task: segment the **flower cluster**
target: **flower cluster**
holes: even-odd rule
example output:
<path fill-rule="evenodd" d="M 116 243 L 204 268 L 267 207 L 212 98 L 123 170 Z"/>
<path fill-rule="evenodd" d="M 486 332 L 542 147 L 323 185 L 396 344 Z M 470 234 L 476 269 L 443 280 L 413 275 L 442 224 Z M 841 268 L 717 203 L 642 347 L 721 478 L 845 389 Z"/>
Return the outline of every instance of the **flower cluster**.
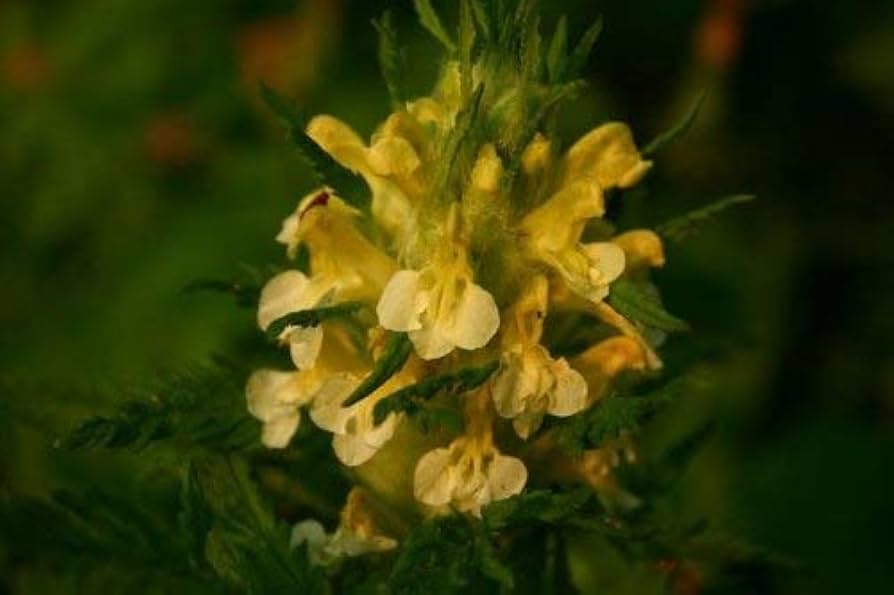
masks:
<path fill-rule="evenodd" d="M 623 278 L 640 278 L 665 262 L 658 235 L 646 229 L 588 239 L 605 213 L 606 193 L 636 185 L 652 167 L 636 147 L 630 129 L 620 122 L 601 125 L 560 154 L 553 139 L 538 132 L 524 142 L 514 160 L 502 141 L 463 129 L 474 106 L 485 131 L 505 120 L 506 96 L 468 90 L 480 81 L 463 82 L 458 64 L 449 62 L 433 95 L 403 104 L 376 129 L 368 144 L 345 124 L 326 114 L 310 120 L 305 133 L 341 166 L 364 180 L 372 197 L 366 207 L 350 204 L 332 187 L 319 188 L 302 199 L 277 236 L 291 258 L 306 249 L 309 267 L 281 272 L 268 282 L 261 294 L 257 320 L 292 355 L 293 371 L 258 370 L 247 381 L 248 410 L 264 423 L 263 444 L 274 449 L 288 446 L 305 409 L 316 426 L 332 434 L 333 451 L 342 463 L 361 472 L 381 458 L 412 460 L 411 493 L 418 506 L 429 515 L 451 509 L 478 515 L 486 504 L 520 493 L 530 479 L 526 456 L 541 457 L 545 418 L 577 415 L 605 396 L 622 372 L 656 370 L 662 364 L 638 326 L 607 303 L 613 283 Z M 460 433 L 424 436 L 401 407 L 383 407 L 384 402 L 440 378 L 491 362 L 489 375 L 465 390 L 438 395 L 440 405 L 461 412 L 465 427 Z M 603 324 L 603 339 L 564 358 L 551 352 L 544 338 L 552 314 L 579 313 Z M 611 472 L 604 453 L 593 451 L 582 459 L 581 479 L 598 489 L 597 475 Z M 319 316 L 304 324 L 294 313 L 345 311 L 345 316 Z M 323 530 L 315 525 L 312 538 L 323 544 Z M 390 441 L 400 442 L 400 448 L 382 451 Z M 376 541 L 370 548 L 386 548 L 390 542 Z"/>

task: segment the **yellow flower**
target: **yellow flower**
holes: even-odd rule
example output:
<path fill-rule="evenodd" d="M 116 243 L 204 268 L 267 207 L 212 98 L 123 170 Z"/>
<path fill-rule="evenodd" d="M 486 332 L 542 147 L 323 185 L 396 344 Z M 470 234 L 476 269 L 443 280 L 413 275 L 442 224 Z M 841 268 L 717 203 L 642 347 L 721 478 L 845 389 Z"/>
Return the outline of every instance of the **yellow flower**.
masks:
<path fill-rule="evenodd" d="M 312 401 L 318 394 L 329 373 L 318 367 L 307 370 L 286 372 L 267 369 L 256 370 L 249 378 L 246 388 L 246 396 L 249 412 L 263 423 L 262 443 L 269 448 L 285 448 L 298 428 L 300 421 L 300 409 Z"/>
<path fill-rule="evenodd" d="M 594 177 L 584 176 L 576 179 L 551 196 L 545 203 L 524 217 L 521 224 L 526 251 L 530 257 L 551 266 L 565 281 L 574 292 L 592 302 L 601 302 L 608 294 L 610 284 L 624 272 L 625 260 L 623 250 L 611 242 L 579 243 L 587 220 L 604 215 L 604 203 L 602 187 Z"/>
<path fill-rule="evenodd" d="M 650 230 L 641 229 L 626 232 L 614 237 L 611 241 L 624 251 L 628 270 L 637 271 L 649 268 L 663 267 L 665 263 L 665 258 L 662 241 L 656 233 Z"/>
<path fill-rule="evenodd" d="M 445 448 L 437 448 L 428 452 L 419 459 L 414 472 L 413 487 L 415 499 L 439 512 L 449 505 L 460 511 L 480 516 L 482 507 L 491 502 L 507 498 L 521 492 L 527 481 L 527 469 L 520 459 L 502 454 L 496 447 L 493 440 L 493 407 L 489 387 L 485 386 L 477 391 L 465 396 L 465 434 L 455 439 Z"/>
<path fill-rule="evenodd" d="M 388 380 L 371 394 L 351 405 L 345 406 L 345 402 L 359 385 L 362 378 L 352 374 L 333 375 L 322 384 L 311 408 L 310 415 L 315 424 L 322 429 L 333 433 L 333 449 L 339 460 L 347 466 L 358 466 L 368 461 L 390 440 L 403 415 L 393 413 L 377 425 L 374 419 L 374 409 L 376 404 L 395 391 L 415 381 L 413 374 L 406 371 L 408 366 Z"/>
<path fill-rule="evenodd" d="M 312 279 L 317 286 L 327 286 L 338 300 L 375 300 L 396 268 L 394 261 L 365 238 L 356 228 L 353 221 L 359 213 L 329 190 L 321 190 L 310 194 L 303 199 L 294 213 L 285 220 L 277 241 L 287 245 L 289 254 L 293 256 L 303 242 L 309 249 Z"/>
<path fill-rule="evenodd" d="M 290 313 L 313 308 L 333 293 L 333 284 L 324 278 L 310 279 L 298 270 L 289 270 L 276 275 L 267 282 L 261 292 L 257 316 L 258 324 L 263 331 L 274 321 Z M 321 347 L 323 336 L 323 327 L 318 325 L 309 327 L 289 326 L 284 329 L 279 337 L 280 342 L 288 344 L 292 360 L 297 368 L 304 369 L 314 365 Z"/>
<path fill-rule="evenodd" d="M 371 211 L 378 224 L 398 239 L 405 237 L 414 231 L 414 208 L 419 198 L 425 191 L 425 177 L 421 175 L 422 161 L 420 153 L 430 152 L 428 138 L 425 128 L 409 110 L 393 113 L 373 136 L 370 147 L 366 146 L 363 141 L 350 127 L 333 117 L 326 115 L 317 116 L 310 121 L 307 128 L 308 135 L 343 166 L 361 175 L 367 183 L 372 193 Z"/>
<path fill-rule="evenodd" d="M 646 368 L 648 360 L 647 353 L 637 341 L 627 336 L 616 336 L 601 341 L 573 359 L 574 368 L 579 370 L 589 387 L 590 403 L 603 397 L 608 392 L 611 382 L 624 371 L 640 371 Z"/>
<path fill-rule="evenodd" d="M 387 551 L 397 547 L 397 541 L 380 533 L 374 523 L 366 505 L 366 493 L 360 488 L 354 488 L 350 492 L 345 506 L 341 514 L 341 521 L 335 532 L 329 536 L 320 523 L 314 520 L 307 520 L 296 524 L 291 532 L 290 546 L 294 548 L 306 543 L 308 556 L 312 563 L 318 565 L 329 565 L 345 557 L 354 557 L 370 553 Z"/>
<path fill-rule="evenodd" d="M 581 138 L 569 149 L 562 162 L 559 187 L 561 187 L 581 178 L 594 178 L 603 190 L 614 188 L 630 188 L 640 181 L 652 166 L 652 162 L 643 160 L 635 144 L 629 127 L 619 122 L 613 122 L 598 127 Z"/>
<path fill-rule="evenodd" d="M 499 325 L 499 312 L 491 294 L 472 281 L 472 272 L 467 262 L 464 249 L 457 245 L 419 271 L 403 270 L 396 272 L 384 290 L 377 306 L 378 322 L 386 329 L 407 333 L 420 357 L 427 360 L 441 358 L 457 348 L 472 350 L 485 346 L 496 332 Z"/>
<path fill-rule="evenodd" d="M 414 475 L 414 494 L 417 500 L 429 506 L 438 508 L 450 505 L 461 511 L 480 516 L 481 507 L 493 501 L 501 500 L 520 493 L 527 480 L 527 471 L 523 462 L 517 458 L 503 455 L 495 448 L 489 435 L 483 436 L 463 436 L 455 440 L 446 448 L 439 448 L 428 452 L 419 460 Z"/>
<path fill-rule="evenodd" d="M 537 276 L 528 285 L 520 300 L 514 307 L 503 335 L 504 351 L 502 365 L 494 380 L 493 397 L 497 412 L 501 417 L 513 419 L 513 426 L 520 437 L 526 439 L 539 428 L 545 413 L 563 417 L 577 413 L 587 407 L 587 384 L 582 375 L 570 367 L 564 358 L 555 360 L 539 342 L 543 332 L 543 320 L 546 314 L 548 298 L 548 282 L 543 276 Z"/>

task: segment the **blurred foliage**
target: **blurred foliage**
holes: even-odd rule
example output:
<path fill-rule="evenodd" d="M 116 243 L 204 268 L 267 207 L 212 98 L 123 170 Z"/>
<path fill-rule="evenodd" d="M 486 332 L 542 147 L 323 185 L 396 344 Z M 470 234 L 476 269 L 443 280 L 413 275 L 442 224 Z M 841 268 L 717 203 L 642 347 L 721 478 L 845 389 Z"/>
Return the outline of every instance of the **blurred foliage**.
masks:
<path fill-rule="evenodd" d="M 245 484 L 244 457 L 271 488 L 279 519 L 312 514 L 331 523 L 347 489 L 343 476 L 313 464 L 313 453 L 273 455 L 242 449 L 241 435 L 205 436 L 190 466 L 165 454 L 49 452 L 86 413 L 121 411 L 98 422 L 107 438 L 67 446 L 139 445 L 176 435 L 208 401 L 154 400 L 188 377 L 139 396 L 126 389 L 165 370 L 187 370 L 216 353 L 240 364 L 230 385 L 220 387 L 220 417 L 241 403 L 239 370 L 258 349 L 252 314 L 214 296 L 181 290 L 197 278 L 235 279 L 281 258 L 270 236 L 312 182 L 258 97 L 258 80 L 299 99 L 307 113 L 336 113 L 366 132 L 389 107 L 389 89 L 380 81 L 373 19 L 393 4 L 390 24 L 410 47 L 400 91 L 410 96 L 427 89 L 439 44 L 415 28 L 411 2 L 298 0 L 0 1 L 0 242 L 0 278 L 4 279 L 0 320 L 0 429 L 3 433 L 0 592 L 216 592 L 202 576 L 255 577 L 229 569 L 276 567 L 296 593 L 320 579 L 293 551 L 264 501 Z M 568 39 L 576 39 L 599 12 L 606 23 L 594 56 L 583 68 L 591 87 L 563 111 L 559 130 L 578 130 L 615 116 L 632 122 L 639 139 L 654 138 L 683 117 L 704 88 L 710 90 L 687 135 L 662 151 L 647 190 L 630 193 L 616 216 L 622 226 L 660 223 L 709 203 L 720 193 L 746 191 L 760 198 L 726 212 L 668 249 L 669 266 L 657 276 L 669 311 L 692 323 L 686 341 L 669 344 L 669 367 L 711 363 L 712 385 L 677 396 L 678 405 L 651 420 L 643 460 L 714 422 L 699 451 L 656 505 L 655 515 L 694 510 L 699 518 L 681 518 L 676 535 L 710 518 L 711 528 L 688 540 L 685 558 L 707 562 L 696 567 L 673 558 L 646 570 L 611 546 L 610 527 L 557 533 L 551 527 L 564 521 L 533 493 L 515 509 L 490 512 L 481 528 L 456 519 L 425 526 L 411 541 L 419 557 L 397 561 L 395 581 L 420 588 L 419 563 L 463 584 L 462 570 L 505 585 L 504 559 L 536 580 L 557 570 L 529 566 L 568 553 L 568 579 L 585 592 L 696 593 L 712 557 L 728 560 L 717 592 L 888 592 L 894 584 L 887 556 L 894 491 L 894 358 L 888 342 L 894 333 L 894 205 L 886 200 L 887 157 L 894 140 L 894 7 L 882 0 L 818 2 L 806 0 L 638 0 L 631 2 L 543 2 L 547 29 L 566 11 Z M 480 531 L 518 517 L 538 519 L 543 553 L 498 552 Z M 759 569 L 763 553 L 710 537 L 713 531 L 738 535 L 794 562 L 797 570 L 772 576 Z M 477 563 L 456 570 L 425 547 L 435 533 Z M 280 479 L 292 470 L 314 474 L 322 493 L 297 493 Z M 378 578 L 358 562 L 344 580 L 357 589 Z M 235 591 L 271 592 L 280 587 L 235 580 Z M 172 408 L 182 426 L 153 423 L 153 415 Z M 322 451 L 329 444 L 305 427 L 305 442 Z M 200 556 L 190 525 L 206 528 Z"/>

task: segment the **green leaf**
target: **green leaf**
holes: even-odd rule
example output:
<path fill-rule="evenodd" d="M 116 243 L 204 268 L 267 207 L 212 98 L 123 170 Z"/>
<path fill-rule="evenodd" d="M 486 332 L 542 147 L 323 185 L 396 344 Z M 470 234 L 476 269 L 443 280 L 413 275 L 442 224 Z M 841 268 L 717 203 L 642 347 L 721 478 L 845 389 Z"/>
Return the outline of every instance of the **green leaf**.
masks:
<path fill-rule="evenodd" d="M 453 515 L 427 520 L 413 530 L 403 542 L 389 578 L 389 585 L 394 593 L 401 595 L 450 595 L 471 589 L 475 592 L 497 592 L 495 581 L 507 587 L 513 582 L 510 571 L 497 557 L 493 547 L 478 521 L 457 515 Z"/>
<path fill-rule="evenodd" d="M 326 306 L 293 312 L 276 319 L 269 325 L 265 331 L 266 336 L 272 341 L 277 341 L 281 334 L 290 326 L 308 327 L 317 326 L 326 320 L 347 317 L 364 307 L 363 302 L 349 301 L 330 306 Z"/>
<path fill-rule="evenodd" d="M 455 124 L 446 141 L 434 175 L 433 188 L 446 188 L 451 177 L 456 175 L 461 168 L 454 167 L 464 147 L 469 146 L 474 140 L 476 136 L 472 133 L 476 125 L 484 92 L 484 85 L 479 85 L 467 102 L 457 115 L 455 120 Z M 444 198 L 450 198 L 450 193 L 444 192 Z"/>
<path fill-rule="evenodd" d="M 656 137 L 656 138 L 646 145 L 642 152 L 643 156 L 647 157 L 651 157 L 678 138 L 685 134 L 691 127 L 697 117 L 700 110 L 708 94 L 707 90 L 703 90 L 697 97 L 690 108 L 681 120 L 676 123 L 672 128 Z"/>
<path fill-rule="evenodd" d="M 453 396 L 475 389 L 484 383 L 499 367 L 499 361 L 492 361 L 482 366 L 466 368 L 436 376 L 429 377 L 392 393 L 377 403 L 374 409 L 374 418 L 376 423 L 380 423 L 391 413 L 404 411 L 412 413 L 418 410 L 422 403 L 432 398 L 437 394 L 443 392 Z"/>
<path fill-rule="evenodd" d="M 278 116 L 286 127 L 291 141 L 300 154 L 312 169 L 320 184 L 330 187 L 348 203 L 362 210 L 368 210 L 370 197 L 364 181 L 358 175 L 342 166 L 306 133 L 307 122 L 302 112 L 288 100 L 277 92 L 261 82 L 260 87 L 261 97 L 274 114 Z"/>
<path fill-rule="evenodd" d="M 242 386 L 233 372 L 219 368 L 208 368 L 175 375 L 163 381 L 146 396 L 128 400 L 110 415 L 93 417 L 82 422 L 67 435 L 57 441 L 56 446 L 65 450 L 108 449 L 128 448 L 132 450 L 140 450 L 154 443 L 175 441 L 178 448 L 220 449 L 225 450 L 247 448 L 257 442 L 257 426 L 246 412 Z"/>
<path fill-rule="evenodd" d="M 488 8 L 483 4 L 482 0 L 471 0 L 471 6 L 477 23 L 485 38 L 489 40 L 495 36 L 496 32 L 493 31 L 492 22 Z"/>
<path fill-rule="evenodd" d="M 548 49 L 546 63 L 550 83 L 557 84 L 562 80 L 567 62 L 567 19 L 565 15 L 562 15 L 558 22 L 553 36 Z"/>
<path fill-rule="evenodd" d="M 626 279 L 620 279 L 611 285 L 611 291 L 607 300 L 621 315 L 650 327 L 667 332 L 679 332 L 689 330 L 689 325 L 684 321 L 666 312 L 656 294 L 642 288 L 640 284 Z"/>
<path fill-rule="evenodd" d="M 459 52 L 461 87 L 461 95 L 464 99 L 468 98 L 472 90 L 474 57 L 473 53 L 475 44 L 476 29 L 472 9 L 470 6 L 470 0 L 460 0 L 459 29 Z"/>
<path fill-rule="evenodd" d="M 681 216 L 677 217 L 655 227 L 655 232 L 671 241 L 677 242 L 681 241 L 691 234 L 697 231 L 701 225 L 711 220 L 731 207 L 750 202 L 756 198 L 754 195 L 735 195 L 725 197 L 698 209 L 689 212 Z"/>
<path fill-rule="evenodd" d="M 396 31 L 393 24 L 391 11 L 385 11 L 379 19 L 371 21 L 378 34 L 378 59 L 381 72 L 389 92 L 393 109 L 401 106 L 406 98 L 405 94 L 403 73 L 405 69 L 405 56 L 398 46 Z"/>
<path fill-rule="evenodd" d="M 327 592 L 325 580 L 320 570 L 311 566 L 306 556 L 290 548 L 288 528 L 278 522 L 269 506 L 260 495 L 244 461 L 233 457 L 214 456 L 197 460 L 188 476 L 195 484 L 195 498 L 200 500 L 212 527 L 207 535 L 205 546 L 206 560 L 222 580 L 233 588 L 259 595 L 275 592 L 319 594 Z"/>
<path fill-rule="evenodd" d="M 197 279 L 188 283 L 181 291 L 185 294 L 207 292 L 225 293 L 230 294 L 234 297 L 238 306 L 244 308 L 252 308 L 256 306 L 258 301 L 261 289 L 260 285 L 255 283 L 235 281 L 231 280 L 207 279 Z"/>
<path fill-rule="evenodd" d="M 515 527 L 527 527 L 538 523 L 555 525 L 579 514 L 580 510 L 592 499 L 593 492 L 588 488 L 579 488 L 570 491 L 557 493 L 549 490 L 532 490 L 503 500 L 492 502 L 483 511 L 483 521 L 488 530 L 495 531 Z"/>
<path fill-rule="evenodd" d="M 376 361 L 372 371 L 345 401 L 344 406 L 349 406 L 363 399 L 377 389 L 402 368 L 413 350 L 413 345 L 405 333 L 390 333 L 381 357 Z"/>
<path fill-rule="evenodd" d="M 586 65 L 592 49 L 602 33 L 604 21 L 602 16 L 599 16 L 584 33 L 571 53 L 568 58 L 565 74 L 570 77 L 575 77 L 579 75 L 582 70 Z"/>
<path fill-rule="evenodd" d="M 585 412 L 560 423 L 559 442 L 567 451 L 574 453 L 591 448 L 599 448 L 606 440 L 617 438 L 623 431 L 635 431 L 660 408 L 678 399 L 687 390 L 693 387 L 698 375 L 685 375 L 670 381 L 658 389 L 641 396 L 612 394 L 598 402 Z"/>
<path fill-rule="evenodd" d="M 431 5 L 430 0 L 413 0 L 414 6 L 421 24 L 437 39 L 442 43 L 446 49 L 452 53 L 456 50 L 456 45 L 444 28 L 439 17 Z"/>

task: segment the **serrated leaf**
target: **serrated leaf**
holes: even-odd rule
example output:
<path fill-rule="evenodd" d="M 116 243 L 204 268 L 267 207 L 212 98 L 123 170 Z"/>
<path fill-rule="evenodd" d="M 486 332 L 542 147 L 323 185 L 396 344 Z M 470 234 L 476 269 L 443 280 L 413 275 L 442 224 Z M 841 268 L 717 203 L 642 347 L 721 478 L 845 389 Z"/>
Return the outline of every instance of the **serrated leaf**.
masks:
<path fill-rule="evenodd" d="M 473 390 L 484 383 L 499 367 L 499 361 L 493 361 L 482 366 L 466 368 L 436 376 L 429 377 L 392 393 L 377 403 L 374 409 L 374 418 L 377 423 L 381 423 L 390 413 L 403 411 L 412 413 L 420 407 L 422 403 L 441 393 L 456 395 Z"/>
<path fill-rule="evenodd" d="M 657 295 L 640 287 L 637 283 L 626 279 L 620 279 L 611 285 L 610 293 L 607 300 L 611 306 L 624 316 L 652 328 L 668 332 L 679 332 L 689 330 L 689 325 L 684 321 L 668 313 L 662 305 Z"/>
<path fill-rule="evenodd" d="M 405 100 L 404 79 L 403 74 L 405 70 L 405 61 L 403 53 L 398 46 L 396 31 L 393 24 L 391 11 L 385 11 L 378 20 L 373 19 L 372 23 L 378 34 L 378 58 L 380 69 L 388 90 L 393 108 L 397 108 L 402 105 Z"/>
<path fill-rule="evenodd" d="M 559 433 L 559 443 L 568 451 L 574 453 L 587 449 L 600 447 L 605 441 L 619 437 L 623 432 L 636 430 L 660 408 L 678 399 L 691 386 L 696 376 L 686 375 L 667 382 L 659 388 L 644 395 L 621 395 L 614 393 L 599 401 L 586 411 L 561 423 Z"/>
<path fill-rule="evenodd" d="M 242 388 L 232 372 L 215 367 L 170 376 L 147 396 L 128 400 L 109 415 L 94 416 L 80 423 L 68 434 L 57 441 L 56 446 L 65 450 L 110 449 L 126 448 L 139 451 L 152 444 L 175 441 L 180 449 L 241 449 L 257 443 L 257 429 L 245 409 Z"/>
<path fill-rule="evenodd" d="M 593 493 L 589 488 L 580 488 L 571 491 L 558 493 L 547 490 L 534 490 L 489 504 L 483 511 L 483 521 L 488 530 L 494 531 L 514 527 L 528 527 L 535 523 L 558 524 L 574 516 L 591 500 Z"/>
<path fill-rule="evenodd" d="M 707 90 L 703 90 L 697 97 L 685 115 L 673 126 L 665 132 L 659 135 L 649 143 L 646 146 L 642 151 L 643 156 L 648 157 L 654 156 L 658 152 L 671 143 L 683 135 L 689 130 L 696 119 L 705 100 L 708 94 Z"/>
<path fill-rule="evenodd" d="M 362 302 L 348 301 L 329 306 L 325 306 L 292 312 L 274 320 L 265 331 L 266 336 L 272 341 L 276 341 L 289 326 L 306 327 L 318 326 L 324 321 L 336 318 L 344 318 L 356 312 L 365 306 Z"/>
<path fill-rule="evenodd" d="M 416 12 L 421 24 L 437 39 L 441 42 L 448 51 L 453 52 L 456 50 L 456 45 L 444 28 L 439 17 L 431 4 L 429 0 L 413 0 L 414 5 Z"/>
<path fill-rule="evenodd" d="M 735 195 L 725 197 L 698 209 L 689 212 L 681 216 L 677 217 L 655 227 L 655 232 L 671 241 L 677 242 L 681 241 L 694 232 L 698 231 L 699 226 L 707 222 L 732 207 L 750 202 L 756 198 L 754 195 Z"/>
<path fill-rule="evenodd" d="M 599 16 L 584 33 L 568 57 L 567 66 L 565 73 L 568 77 L 574 77 L 578 76 L 587 63 L 589 57 L 595 44 L 602 33 L 604 21 L 602 16 Z"/>
<path fill-rule="evenodd" d="M 313 171 L 321 185 L 328 186 L 347 202 L 358 209 L 367 210 L 370 202 L 370 197 L 364 181 L 360 176 L 342 166 L 306 133 L 306 119 L 301 111 L 291 102 L 274 90 L 261 82 L 259 89 L 261 97 L 269 108 L 285 125 L 292 143 Z"/>
<path fill-rule="evenodd" d="M 483 592 L 496 592 L 497 583 L 510 584 L 512 579 L 509 569 L 499 560 L 477 521 L 456 515 L 427 520 L 413 530 L 402 544 L 388 581 L 393 593 L 401 595 L 451 595 L 470 588 L 486 588 Z"/>
<path fill-rule="evenodd" d="M 352 393 L 344 403 L 344 406 L 349 406 L 363 399 L 377 389 L 402 368 L 413 350 L 413 344 L 405 333 L 390 333 L 382 354 L 376 362 L 372 370 L 356 389 Z"/>
<path fill-rule="evenodd" d="M 294 555 L 289 544 L 289 530 L 276 520 L 271 509 L 261 497 L 244 461 L 231 457 L 208 457 L 195 462 L 193 476 L 198 496 L 210 514 L 212 520 L 205 547 L 206 559 L 221 579 L 234 588 L 260 595 L 272 592 L 288 592 L 318 594 L 327 592 L 321 570 L 311 567 L 306 556 Z"/>
<path fill-rule="evenodd" d="M 567 63 L 567 19 L 565 15 L 562 15 L 557 24 L 547 52 L 546 64 L 550 83 L 557 84 L 562 80 Z"/>

